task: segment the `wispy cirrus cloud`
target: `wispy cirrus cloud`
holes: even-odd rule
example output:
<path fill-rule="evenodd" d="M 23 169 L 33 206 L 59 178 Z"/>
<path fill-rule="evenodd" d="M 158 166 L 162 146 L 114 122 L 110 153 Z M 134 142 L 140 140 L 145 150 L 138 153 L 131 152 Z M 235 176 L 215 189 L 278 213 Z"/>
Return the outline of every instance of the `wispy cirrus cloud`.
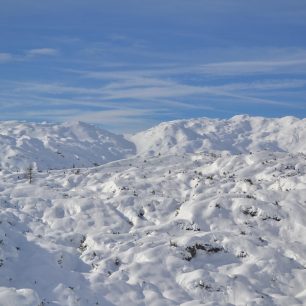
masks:
<path fill-rule="evenodd" d="M 126 70 L 120 78 L 106 84 L 94 87 L 70 86 L 60 83 L 22 82 L 7 83 L 6 87 L 1 87 L 0 101 L 19 101 L 20 106 L 27 104 L 34 109 L 44 101 L 48 110 L 44 113 L 50 118 L 55 117 L 59 120 L 82 120 L 94 123 L 103 122 L 110 125 L 110 121 L 115 122 L 121 114 L 120 121 L 125 123 L 135 120 L 138 115 L 139 119 L 143 115 L 149 120 L 161 112 L 165 114 L 192 110 L 205 111 L 212 111 L 216 110 L 216 105 L 228 100 L 236 104 L 250 104 L 264 106 L 274 106 L 305 110 L 306 106 L 302 103 L 293 104 L 273 98 L 261 97 L 259 93 L 268 91 L 272 93 L 279 90 L 306 89 L 306 79 L 298 79 L 270 80 L 247 82 L 226 83 L 221 85 L 189 85 L 174 80 L 135 76 L 132 70 L 129 74 Z M 66 112 L 62 117 L 56 109 L 62 105 L 71 109 L 71 112 Z M 218 108 L 220 112 L 228 112 L 227 108 L 223 106 Z M 45 118 L 40 111 L 40 117 Z M 122 118 L 124 113 L 126 117 Z"/>
<path fill-rule="evenodd" d="M 225 60 L 217 62 L 204 62 L 200 64 L 178 62 L 169 64 L 165 63 L 135 66 L 110 62 L 95 69 L 85 69 L 57 68 L 66 77 L 58 82 L 45 81 L 10 81 L 0 84 L 0 104 L 7 104 L 2 109 L 7 118 L 14 117 L 14 109 L 27 107 L 22 116 L 40 118 L 44 120 L 50 119 L 54 121 L 79 120 L 100 124 L 113 130 L 133 131 L 142 129 L 158 122 L 162 118 L 170 118 L 186 117 L 186 113 L 194 116 L 200 116 L 212 113 L 223 117 L 234 113 L 231 109 L 234 104 L 236 108 L 242 107 L 287 109 L 305 112 L 306 106 L 304 97 L 294 103 L 279 98 L 278 91 L 283 90 L 290 96 L 290 92 L 294 90 L 301 93 L 306 91 L 306 62 L 304 49 L 292 51 L 288 50 L 277 52 L 278 56 L 254 57 L 241 60 Z M 32 56 L 28 56 L 27 60 L 42 56 L 54 56 L 59 53 L 44 48 L 31 50 Z"/>
<path fill-rule="evenodd" d="M 51 48 L 38 48 L 36 49 L 31 49 L 26 51 L 26 55 L 30 57 L 45 56 L 55 56 L 59 54 L 59 51 L 57 49 Z"/>
<path fill-rule="evenodd" d="M 284 74 L 293 73 L 305 72 L 306 64 L 306 54 L 305 57 L 298 59 L 270 60 L 262 61 L 264 60 L 246 61 L 238 61 L 226 62 L 207 64 L 200 66 L 199 70 L 204 74 L 221 75 L 239 75 L 258 74 L 269 73 L 273 74 L 278 73 L 286 73 Z"/>
<path fill-rule="evenodd" d="M 110 83 L 106 85 L 93 87 L 69 86 L 63 84 L 57 83 L 17 82 L 10 84 L 14 86 L 13 92 L 22 94 L 29 93 L 35 94 L 57 96 L 65 94 L 69 94 L 75 97 L 73 103 L 80 99 L 85 104 L 88 100 L 96 101 L 97 106 L 102 102 L 122 100 L 155 101 L 160 104 L 167 102 L 168 104 L 171 98 L 172 104 L 182 107 L 193 107 L 189 104 L 174 101 L 181 97 L 186 98 L 195 95 L 199 95 L 234 96 L 248 99 L 246 93 L 251 94 L 255 92 L 266 91 L 271 91 L 281 89 L 293 89 L 306 87 L 306 79 L 278 80 L 271 80 L 247 82 L 227 83 L 223 85 L 204 85 L 200 86 L 188 85 L 175 81 L 143 77 L 134 77 L 133 73 L 129 76 L 125 72 L 123 80 Z M 250 103 L 264 103 L 273 105 L 277 104 L 284 105 L 283 103 L 267 99 L 256 99 L 250 98 Z"/>
<path fill-rule="evenodd" d="M 195 74 L 212 76 L 216 77 L 221 76 L 235 76 L 269 74 L 290 74 L 301 73 L 305 74 L 306 68 L 306 48 L 289 54 L 290 50 L 286 56 L 281 56 L 278 58 L 269 57 L 266 59 L 256 59 L 214 62 L 202 64 L 174 65 L 176 64 L 160 66 L 156 68 L 133 70 L 95 71 L 71 71 L 85 78 L 98 79 L 105 79 L 109 80 L 116 79 L 121 79 L 143 77 L 166 76 L 171 76 L 185 74 Z"/>
<path fill-rule="evenodd" d="M 58 55 L 59 53 L 58 49 L 50 48 L 39 48 L 37 49 L 31 49 L 18 53 L 0 53 L 0 64 L 3 63 L 13 62 L 14 63 L 22 62 L 35 59 L 35 58 L 42 57 L 53 57 Z"/>

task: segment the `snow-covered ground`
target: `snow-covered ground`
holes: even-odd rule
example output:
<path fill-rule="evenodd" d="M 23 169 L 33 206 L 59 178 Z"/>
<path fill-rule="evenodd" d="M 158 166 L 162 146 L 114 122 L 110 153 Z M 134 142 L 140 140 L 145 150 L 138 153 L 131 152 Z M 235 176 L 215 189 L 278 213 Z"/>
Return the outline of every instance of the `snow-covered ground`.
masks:
<path fill-rule="evenodd" d="M 2 172 L 0 171 L 0 306 L 85 305 L 148 305 L 152 306 L 169 305 L 242 305 L 306 305 L 306 176 L 305 121 L 289 118 L 266 120 L 262 118 L 235 117 L 227 121 L 215 121 L 204 119 L 166 123 L 125 140 L 121 137 L 78 123 L 73 125 L 50 125 L 46 131 L 53 136 L 55 149 L 57 138 L 65 155 L 87 145 L 87 161 L 84 153 L 82 161 L 91 165 L 93 154 L 101 152 L 118 152 L 109 160 L 119 160 L 90 168 L 70 168 L 68 159 L 62 168 L 46 163 L 53 161 L 42 151 L 40 163 L 31 156 L 35 140 L 43 137 L 42 125 L 11 123 L 1 123 Z M 4 163 L 9 145 L 2 142 L 9 138 L 12 152 L 16 152 L 17 142 L 28 133 L 33 145 L 29 150 L 22 146 L 24 156 L 37 166 L 31 184 L 21 161 L 13 155 L 10 165 Z M 166 142 L 159 143 L 159 132 L 161 137 L 177 139 L 172 145 Z M 106 143 L 102 134 L 109 137 L 107 145 L 103 147 Z M 22 129 L 34 128 L 22 135 Z M 95 134 L 88 134 L 87 130 L 96 130 Z M 56 136 L 66 126 L 66 132 Z M 50 167 L 60 169 L 50 171 Z"/>

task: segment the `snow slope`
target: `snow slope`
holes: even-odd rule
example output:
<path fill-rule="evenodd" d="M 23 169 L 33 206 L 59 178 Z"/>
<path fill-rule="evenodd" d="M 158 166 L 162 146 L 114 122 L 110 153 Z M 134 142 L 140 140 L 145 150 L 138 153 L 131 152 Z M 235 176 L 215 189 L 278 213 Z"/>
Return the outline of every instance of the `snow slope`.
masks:
<path fill-rule="evenodd" d="M 54 124 L 21 123 L 12 121 L 7 122 L 0 122 L 0 152 L 1 156 L 0 167 L 13 170 L 23 170 L 31 164 L 36 168 L 40 170 L 53 169 L 59 169 L 77 167 L 88 167 L 124 158 L 127 156 L 135 153 L 135 146 L 131 143 L 125 140 L 122 136 L 116 135 L 88 124 L 81 122 Z"/>
<path fill-rule="evenodd" d="M 193 153 L 206 151 L 225 151 L 234 154 L 266 150 L 282 152 L 282 151 L 295 153 L 302 152 L 306 153 L 306 119 L 301 120 L 293 117 L 274 118 L 252 117 L 245 115 L 239 115 L 227 120 L 223 120 L 204 118 L 184 120 L 179 120 L 163 123 L 146 131 L 138 133 L 129 139 L 135 143 L 139 154 L 155 155 L 159 154 L 178 153 Z"/>
<path fill-rule="evenodd" d="M 118 136 L 82 123 L 57 125 L 47 124 L 1 123 L 1 161 L 3 168 L 0 172 L 0 306 L 84 306 L 88 305 L 175 306 L 217 305 L 224 306 L 245 306 L 306 305 L 306 179 L 305 120 L 286 118 L 269 120 L 241 116 L 227 120 L 215 121 L 204 118 L 166 123 L 130 138 L 137 144 L 138 156 L 134 144 Z M 24 167 L 29 162 L 37 164 L 31 185 L 28 178 L 10 167 Z M 78 155 L 81 168 L 70 168 L 74 153 Z M 159 133 L 167 139 L 175 139 L 171 145 L 165 141 L 158 146 Z M 95 161 L 102 163 L 115 159 L 119 160 L 90 168 Z M 50 171 L 54 164 L 64 168 Z"/>
<path fill-rule="evenodd" d="M 77 305 L 185 305 L 306 305 L 306 223 L 306 156 L 281 153 L 262 152 L 258 153 L 222 157 L 210 154 L 163 156 L 144 159 L 139 157 L 79 171 L 75 169 L 36 173 L 32 184 L 15 174 L 0 174 L 0 306 Z"/>

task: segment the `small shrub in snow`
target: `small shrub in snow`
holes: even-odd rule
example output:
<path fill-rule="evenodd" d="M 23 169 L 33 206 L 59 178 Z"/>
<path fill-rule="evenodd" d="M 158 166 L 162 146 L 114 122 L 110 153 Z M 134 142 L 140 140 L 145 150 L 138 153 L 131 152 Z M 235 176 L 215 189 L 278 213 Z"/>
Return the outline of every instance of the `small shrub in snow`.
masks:
<path fill-rule="evenodd" d="M 139 218 L 143 218 L 145 213 L 143 209 L 144 208 L 140 208 L 137 215 L 138 215 Z"/>
<path fill-rule="evenodd" d="M 251 215 L 249 216 L 254 217 L 258 215 L 258 211 L 257 209 L 252 207 L 250 207 L 242 209 L 242 213 L 245 215 Z"/>
<path fill-rule="evenodd" d="M 29 181 L 30 185 L 32 183 L 33 179 L 33 167 L 31 164 L 26 170 L 26 177 Z"/>
<path fill-rule="evenodd" d="M 247 252 L 243 251 L 240 251 L 237 255 L 238 258 L 244 258 L 248 256 Z"/>
<path fill-rule="evenodd" d="M 171 240 L 170 241 L 170 247 L 177 247 L 177 243 Z"/>
<path fill-rule="evenodd" d="M 250 184 L 251 185 L 253 185 L 253 183 L 251 179 L 245 179 L 244 181 Z"/>
<path fill-rule="evenodd" d="M 117 257 L 116 257 L 114 262 L 116 266 L 119 266 L 121 263 L 120 259 Z"/>
<path fill-rule="evenodd" d="M 246 198 L 251 199 L 256 199 L 254 196 L 250 195 L 246 195 Z"/>
<path fill-rule="evenodd" d="M 198 288 L 204 289 L 210 291 L 212 290 L 212 286 L 208 285 L 210 284 L 206 284 L 201 280 L 199 280 L 199 281 L 195 283 L 195 287 Z"/>
<path fill-rule="evenodd" d="M 85 244 L 86 238 L 86 237 L 87 236 L 83 235 L 80 242 L 79 249 L 82 253 L 86 250 L 88 246 Z"/>
<path fill-rule="evenodd" d="M 197 250 L 203 250 L 208 253 L 217 253 L 223 251 L 224 251 L 224 249 L 223 247 L 215 246 L 208 244 L 202 244 L 196 243 L 195 245 L 186 247 L 186 251 L 191 255 L 185 258 L 185 259 L 189 261 L 196 256 L 197 252 Z"/>
<path fill-rule="evenodd" d="M 271 216 L 273 217 L 269 216 L 266 216 L 261 219 L 265 221 L 266 220 L 273 220 L 278 222 L 281 221 L 281 218 L 277 216 Z"/>

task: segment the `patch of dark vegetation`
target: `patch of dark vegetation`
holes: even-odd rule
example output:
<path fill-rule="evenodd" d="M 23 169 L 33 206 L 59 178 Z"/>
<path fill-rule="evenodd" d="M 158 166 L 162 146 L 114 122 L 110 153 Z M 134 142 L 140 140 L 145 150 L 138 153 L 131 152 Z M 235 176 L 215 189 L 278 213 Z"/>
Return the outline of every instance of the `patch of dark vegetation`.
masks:
<path fill-rule="evenodd" d="M 121 262 L 119 258 L 117 256 L 114 261 L 114 263 L 116 266 L 120 266 L 121 264 Z"/>
<path fill-rule="evenodd" d="M 169 245 L 170 243 L 170 247 L 175 247 L 176 248 L 177 247 L 177 243 L 174 241 L 170 240 Z"/>
<path fill-rule="evenodd" d="M 246 195 L 246 198 L 251 199 L 256 199 L 254 196 L 250 195 Z"/>
<path fill-rule="evenodd" d="M 126 186 L 123 186 L 119 189 L 122 191 L 127 191 L 130 189 Z"/>
<path fill-rule="evenodd" d="M 273 217 L 269 216 L 266 216 L 261 219 L 265 221 L 266 220 L 273 220 L 278 222 L 281 221 L 281 218 L 277 216 L 271 216 Z"/>
<path fill-rule="evenodd" d="M 248 178 L 248 179 L 243 180 L 251 185 L 253 185 L 253 184 L 252 180 Z"/>
<path fill-rule="evenodd" d="M 240 251 L 237 255 L 238 258 L 244 258 L 248 256 L 247 252 L 243 251 Z"/>
<path fill-rule="evenodd" d="M 196 224 L 194 222 L 190 223 L 185 222 L 187 221 L 180 220 L 178 221 L 176 221 L 176 225 L 182 229 L 182 230 L 193 231 L 200 231 L 200 227 Z"/>
<path fill-rule="evenodd" d="M 210 291 L 212 291 L 212 286 L 203 282 L 204 281 L 200 281 L 199 283 L 194 286 L 197 288 L 199 288 L 204 289 Z"/>
<path fill-rule="evenodd" d="M 140 208 L 137 214 L 138 217 L 140 218 L 144 218 L 144 216 L 145 212 L 144 212 L 143 208 Z"/>
<path fill-rule="evenodd" d="M 186 250 L 189 254 L 184 259 L 188 261 L 189 261 L 196 256 L 198 250 L 202 250 L 209 254 L 217 253 L 220 252 L 224 251 L 224 248 L 219 246 L 215 246 L 208 244 L 202 244 L 196 243 L 195 245 L 186 247 Z"/>
<path fill-rule="evenodd" d="M 87 236 L 83 235 L 80 241 L 79 250 L 83 253 L 87 248 L 88 247 L 85 242 L 86 241 L 86 237 Z"/>
<path fill-rule="evenodd" d="M 244 208 L 242 209 L 242 213 L 245 215 L 251 215 L 249 216 L 254 217 L 258 215 L 258 210 L 256 208 L 252 207 L 247 207 L 249 208 Z"/>
<path fill-rule="evenodd" d="M 195 288 L 198 288 L 209 291 L 210 292 L 221 292 L 223 288 L 221 287 L 215 287 L 215 288 L 211 285 L 206 283 L 201 280 L 199 282 L 195 284 Z"/>

